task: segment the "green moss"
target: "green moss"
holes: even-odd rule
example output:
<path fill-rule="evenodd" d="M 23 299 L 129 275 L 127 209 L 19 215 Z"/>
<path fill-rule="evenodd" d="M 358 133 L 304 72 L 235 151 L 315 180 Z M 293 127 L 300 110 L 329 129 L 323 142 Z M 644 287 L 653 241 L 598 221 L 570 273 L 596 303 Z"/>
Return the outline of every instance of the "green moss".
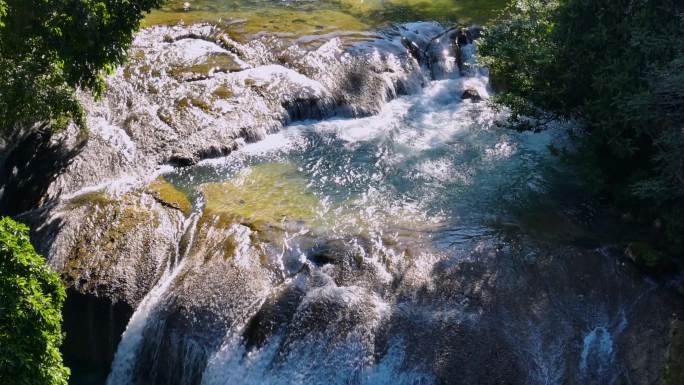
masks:
<path fill-rule="evenodd" d="M 167 110 L 163 108 L 161 108 L 157 111 L 157 115 L 160 120 L 167 125 L 171 126 L 173 122 L 173 119 L 171 113 Z"/>
<path fill-rule="evenodd" d="M 83 194 L 68 203 L 86 207 L 85 215 L 89 216 L 86 222 L 94 224 L 94 228 L 86 227 L 79 235 L 78 241 L 70 250 L 66 272 L 67 279 L 73 281 L 81 278 L 81 272 L 86 269 L 91 279 L 96 281 L 99 273 L 107 270 L 116 263 L 117 257 L 127 245 L 125 241 L 126 237 L 142 228 L 157 227 L 160 223 L 158 214 L 138 205 L 139 195 L 135 194 L 130 194 L 118 199 L 112 199 L 101 193 Z M 92 258 L 93 254 L 99 254 L 99 258 Z M 91 209 L 98 206 L 98 210 Z"/>
<path fill-rule="evenodd" d="M 145 54 L 144 50 L 137 49 L 129 52 L 129 60 L 141 60 L 145 58 Z"/>
<path fill-rule="evenodd" d="M 684 384 L 684 321 L 674 321 L 671 329 L 670 338 L 670 342 L 667 354 L 666 364 L 663 370 L 662 377 L 663 383 L 669 385 Z"/>
<path fill-rule="evenodd" d="M 159 71 L 155 70 L 148 64 L 140 64 L 140 60 L 133 59 L 123 68 L 123 75 L 125 79 L 130 80 L 137 75 L 144 77 L 151 76 L 159 77 L 160 75 Z"/>
<path fill-rule="evenodd" d="M 177 209 L 187 216 L 192 212 L 192 205 L 186 194 L 178 189 L 163 177 L 159 177 L 147 187 L 147 191 L 151 193 L 157 200 L 164 204 Z"/>
<path fill-rule="evenodd" d="M 107 196 L 103 191 L 93 191 L 95 192 L 90 192 L 79 195 L 72 198 L 68 201 L 68 205 L 72 207 L 78 207 L 86 205 L 103 207 L 111 203 L 112 199 Z"/>
<path fill-rule="evenodd" d="M 211 111 L 211 106 L 208 102 L 201 98 L 196 97 L 192 97 L 191 100 L 192 105 L 199 108 L 205 112 L 207 112 Z"/>
<path fill-rule="evenodd" d="M 219 99 L 229 99 L 233 97 L 234 95 L 233 91 L 228 87 L 223 85 L 219 85 L 221 86 L 216 87 L 212 93 L 213 96 Z"/>
<path fill-rule="evenodd" d="M 176 110 L 181 111 L 189 108 L 193 106 L 199 108 L 205 112 L 211 111 L 211 105 L 203 99 L 198 97 L 187 97 L 187 96 L 176 100 L 175 103 Z"/>
<path fill-rule="evenodd" d="M 245 78 L 244 81 L 245 86 L 249 87 L 254 88 L 258 86 L 256 80 L 255 80 L 251 78 Z"/>
<path fill-rule="evenodd" d="M 670 257 L 654 248 L 646 242 L 633 242 L 628 245 L 626 252 L 629 257 L 639 266 L 652 271 L 659 271 L 668 269 L 671 266 L 672 262 Z"/>
<path fill-rule="evenodd" d="M 180 81 L 182 81 L 193 76 L 199 76 L 208 77 L 213 72 L 233 72 L 242 70 L 242 68 L 229 54 L 212 54 L 204 62 L 188 66 L 180 66 L 174 67 L 169 70 L 169 75 Z"/>
<path fill-rule="evenodd" d="M 174 105 L 176 110 L 181 111 L 191 107 L 191 105 L 190 98 L 186 97 L 183 97 L 176 100 L 175 99 Z"/>

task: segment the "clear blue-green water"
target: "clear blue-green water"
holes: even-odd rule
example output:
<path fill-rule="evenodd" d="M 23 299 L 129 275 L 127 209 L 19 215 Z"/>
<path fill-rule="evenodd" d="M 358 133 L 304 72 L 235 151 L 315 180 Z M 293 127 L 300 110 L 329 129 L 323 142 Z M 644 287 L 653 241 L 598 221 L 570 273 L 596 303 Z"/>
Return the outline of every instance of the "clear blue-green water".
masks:
<path fill-rule="evenodd" d="M 532 231 L 543 229 L 550 236 L 582 237 L 581 233 L 561 207 L 561 201 L 570 201 L 573 197 L 555 195 L 567 171 L 549 152 L 547 146 L 560 138 L 552 131 L 543 134 L 519 133 L 496 125 L 497 115 L 486 102 L 477 103 L 463 102 L 457 96 L 464 85 L 462 78 L 434 82 L 420 94 L 403 97 L 390 103 L 376 116 L 358 119 L 335 119 L 319 122 L 297 123 L 257 143 L 250 144 L 226 158 L 204 162 L 199 166 L 168 175 L 167 179 L 198 201 L 205 187 L 226 183 L 225 194 L 239 195 L 230 210 L 239 215 L 256 210 L 278 210 L 267 202 L 284 198 L 277 195 L 287 193 L 291 210 L 282 214 L 306 211 L 311 205 L 317 224 L 323 231 L 361 233 L 365 231 L 390 232 L 392 228 L 411 229 L 422 235 L 428 234 L 439 248 L 457 245 L 485 234 L 514 229 Z M 221 200 L 219 187 L 205 197 L 208 201 Z M 273 188 L 289 184 L 305 186 L 295 190 Z M 483 78 L 467 80 L 484 88 Z"/>

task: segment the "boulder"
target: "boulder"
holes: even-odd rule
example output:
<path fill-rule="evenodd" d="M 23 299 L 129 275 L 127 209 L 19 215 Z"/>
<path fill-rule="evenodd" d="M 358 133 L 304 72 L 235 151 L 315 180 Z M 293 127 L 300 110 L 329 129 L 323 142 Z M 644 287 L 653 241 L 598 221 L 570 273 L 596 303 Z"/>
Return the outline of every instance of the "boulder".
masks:
<path fill-rule="evenodd" d="M 60 274 L 67 285 L 82 293 L 107 298 L 113 303 L 121 301 L 134 309 L 154 285 L 167 268 L 168 261 L 176 257 L 178 245 L 182 237 L 186 206 L 180 204 L 176 207 L 159 199 L 167 197 L 159 192 L 135 191 L 119 197 L 100 191 L 95 191 L 78 195 L 59 204 L 47 213 L 34 212 L 20 218 L 32 226 L 32 239 L 38 249 L 47 259 L 50 265 Z"/>
<path fill-rule="evenodd" d="M 467 88 L 469 89 L 465 89 L 461 97 L 462 100 L 470 100 L 473 102 L 478 102 L 482 100 L 482 98 L 478 92 L 478 91 L 472 88 Z"/>

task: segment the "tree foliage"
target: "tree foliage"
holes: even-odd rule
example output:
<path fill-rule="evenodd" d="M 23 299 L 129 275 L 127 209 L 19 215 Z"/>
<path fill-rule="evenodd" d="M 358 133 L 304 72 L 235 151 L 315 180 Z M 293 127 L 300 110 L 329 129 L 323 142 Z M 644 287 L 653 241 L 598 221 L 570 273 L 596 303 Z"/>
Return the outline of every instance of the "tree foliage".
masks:
<path fill-rule="evenodd" d="M 61 328 L 62 317 L 61 310 L 66 294 L 57 274 L 50 270 L 42 257 L 36 253 L 30 242 L 27 227 L 8 218 L 1 218 L 0 223 L 0 383 L 22 385 L 66 385 L 70 370 L 62 364 L 62 358 L 58 349 L 63 339 Z"/>
<path fill-rule="evenodd" d="M 664 223 L 670 241 L 681 243 L 684 225 L 684 3 L 680 0 L 521 0 L 512 3 L 495 26 L 486 31 L 479 48 L 481 59 L 490 68 L 493 84 L 501 90 L 495 101 L 511 110 L 511 123 L 521 130 L 540 130 L 552 119 L 569 120 L 580 123 L 583 132 L 575 136 L 578 152 L 563 154 L 581 166 L 593 185 L 619 205 L 637 211 L 643 218 Z"/>
<path fill-rule="evenodd" d="M 104 89 L 103 75 L 125 60 L 127 48 L 145 12 L 160 5 L 163 0 L 0 0 L 0 118 L 0 135 L 8 137 L 21 128 L 39 121 L 50 121 L 58 127 L 63 126 L 71 119 L 83 126 L 83 114 L 74 94 L 74 88 L 92 89 L 98 96 Z"/>

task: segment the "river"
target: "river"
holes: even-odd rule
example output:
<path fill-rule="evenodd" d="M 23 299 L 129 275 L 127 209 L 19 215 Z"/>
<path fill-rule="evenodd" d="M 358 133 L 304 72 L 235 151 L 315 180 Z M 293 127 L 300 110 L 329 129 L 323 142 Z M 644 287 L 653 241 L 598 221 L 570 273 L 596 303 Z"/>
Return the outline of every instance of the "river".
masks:
<path fill-rule="evenodd" d="M 149 15 L 131 50 L 131 61 L 108 78 L 108 91 L 102 101 L 83 96 L 91 132 L 90 142 L 49 191 L 55 191 L 54 205 L 31 215 L 41 250 L 74 288 L 75 298 L 125 304 L 123 311 L 108 303 L 103 306 L 124 319 L 125 331 L 108 318 L 81 319 L 78 307 L 68 305 L 67 346 L 81 364 L 74 366 L 73 384 L 141 385 L 442 384 L 618 384 L 654 382 L 669 358 L 667 336 L 681 304 L 666 285 L 641 275 L 622 251 L 635 232 L 616 224 L 615 216 L 593 201 L 572 170 L 549 151 L 566 143 L 567 123 L 541 133 L 518 133 L 500 124 L 507 114 L 491 106 L 488 71 L 475 60 L 478 29 L 449 28 L 454 21 L 485 22 L 502 6 L 499 1 L 234 1 L 200 0 L 185 4 L 173 1 Z M 100 351 L 98 337 L 104 333 L 111 353 L 97 353 L 106 373 L 94 371 L 86 351 Z M 88 336 L 82 341 L 70 340 L 69 333 Z"/>

